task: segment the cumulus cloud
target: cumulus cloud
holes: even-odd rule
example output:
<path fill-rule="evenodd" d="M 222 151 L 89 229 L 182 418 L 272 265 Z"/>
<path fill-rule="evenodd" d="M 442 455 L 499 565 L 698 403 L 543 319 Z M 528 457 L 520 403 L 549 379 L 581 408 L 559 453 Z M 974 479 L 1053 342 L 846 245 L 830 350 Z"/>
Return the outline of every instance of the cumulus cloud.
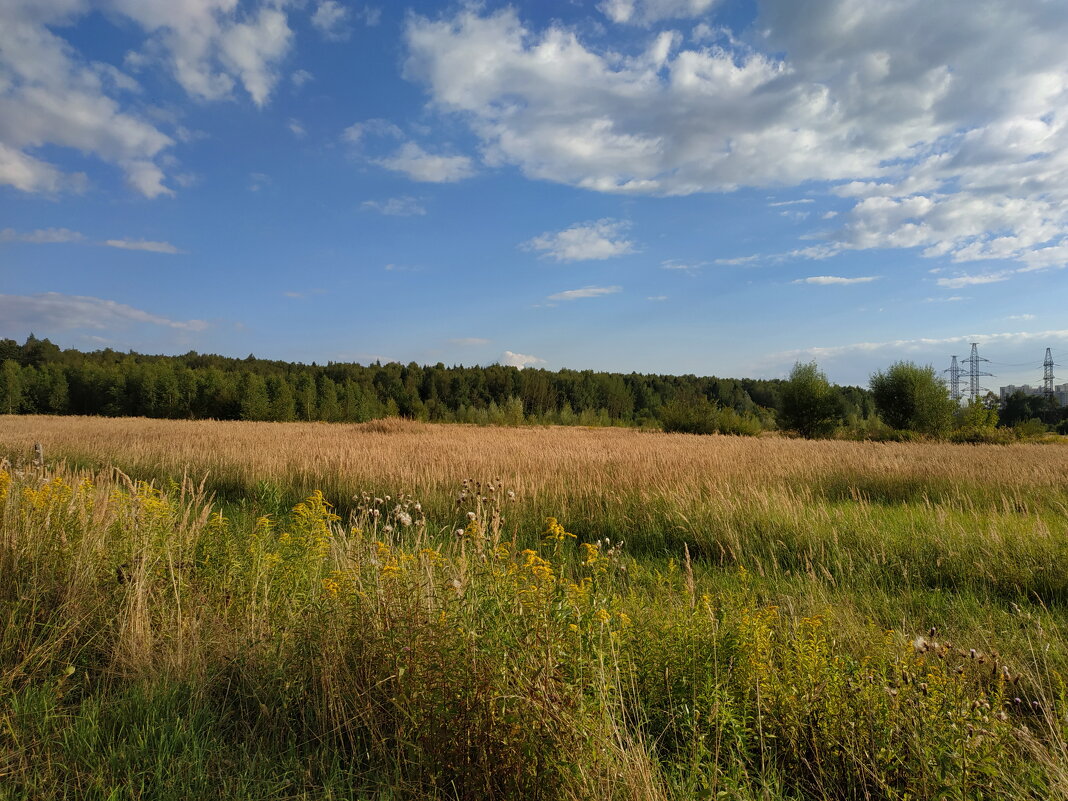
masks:
<path fill-rule="evenodd" d="M 360 208 L 364 210 L 376 211 L 386 216 L 421 216 L 426 214 L 426 210 L 419 199 L 411 196 L 401 196 L 388 199 L 384 201 L 368 200 L 362 202 Z"/>
<path fill-rule="evenodd" d="M 342 132 L 341 140 L 352 146 L 353 153 L 381 167 L 403 173 L 413 180 L 422 182 L 441 183 L 457 182 L 475 174 L 475 163 L 469 156 L 432 153 L 410 140 L 396 124 L 378 117 L 352 124 Z M 388 155 L 370 156 L 376 151 L 383 153 L 383 146 L 387 144 L 394 149 Z M 399 141 L 400 145 L 393 145 L 390 140 Z"/>
<path fill-rule="evenodd" d="M 141 240 L 111 239 L 104 242 L 104 246 L 127 250 L 144 251 L 165 254 L 180 254 L 184 252 L 168 242 L 159 241 Z"/>
<path fill-rule="evenodd" d="M 311 23 L 325 38 L 336 41 L 347 39 L 350 34 L 350 30 L 347 24 L 350 14 L 349 10 L 334 0 L 325 0 L 319 3 L 311 17 Z"/>
<path fill-rule="evenodd" d="M 516 367 L 520 369 L 530 365 L 546 363 L 545 360 L 535 356 L 505 350 L 499 362 L 504 365 Z"/>
<path fill-rule="evenodd" d="M 821 276 L 812 276 L 794 280 L 792 283 L 797 284 L 836 285 L 847 285 L 863 283 L 868 283 L 877 280 L 878 276 L 873 276 L 855 277 L 851 278 L 838 276 L 823 275 Z"/>
<path fill-rule="evenodd" d="M 565 262 L 606 259 L 629 254 L 635 252 L 635 246 L 633 242 L 625 238 L 629 222 L 609 219 L 603 219 L 595 221 L 575 224 L 561 231 L 544 233 L 520 245 L 527 250 L 536 251 L 559 262 Z"/>
<path fill-rule="evenodd" d="M 547 300 L 552 301 L 570 301 L 580 299 L 598 297 L 618 293 L 622 291 L 621 286 L 609 286 L 605 287 L 593 286 L 589 286 L 578 289 L 564 291 L 548 296 Z"/>
<path fill-rule="evenodd" d="M 204 331 L 209 324 L 202 320 L 174 320 L 110 300 L 87 296 L 68 295 L 54 292 L 33 295 L 0 295 L 0 317 L 8 333 L 35 330 L 55 331 L 75 329 L 108 330 L 124 329 L 134 324 L 144 324 L 191 332 Z"/>
<path fill-rule="evenodd" d="M 128 99 L 141 90 L 129 71 L 158 66 L 168 71 L 189 95 L 211 101 L 230 97 L 239 83 L 258 106 L 266 102 L 276 81 L 276 65 L 289 49 L 290 33 L 285 13 L 271 0 L 240 10 L 234 0 L 201 0 L 181 3 L 170 0 L 106 0 L 106 11 L 141 39 L 139 48 L 129 53 L 123 67 L 92 61 L 54 31 L 94 11 L 94 4 L 69 0 L 11 0 L 4 4 L 0 29 L 0 182 L 25 192 L 54 193 L 83 190 L 87 182 L 84 173 L 66 173 L 38 152 L 46 148 L 71 149 L 120 168 L 132 190 L 150 198 L 173 194 L 160 164 L 180 133 L 166 134 L 159 123 Z"/>
<path fill-rule="evenodd" d="M 401 172 L 414 181 L 437 183 L 448 183 L 460 181 L 473 175 L 475 171 L 472 159 L 462 155 L 441 155 L 429 153 L 416 143 L 406 142 L 390 156 L 375 160 L 376 164 L 391 170 Z"/>
<path fill-rule="evenodd" d="M 852 3 L 841 0 L 759 0 L 752 29 L 686 41 L 670 30 L 650 30 L 641 48 L 623 52 L 556 21 L 540 28 L 527 24 L 512 7 L 488 13 L 472 5 L 439 19 L 411 15 L 406 28 L 406 75 L 426 86 L 435 107 L 465 123 L 481 141 L 487 163 L 516 165 L 527 176 L 603 192 L 656 195 L 730 191 L 743 186 L 795 186 L 823 181 L 854 206 L 837 217 L 838 228 L 823 232 L 827 245 L 796 250 L 793 258 L 825 258 L 848 249 L 917 248 L 927 257 L 958 261 L 1017 260 L 1036 270 L 1068 264 L 1068 48 L 1068 17 L 1057 4 L 1036 0 L 990 0 L 980 14 L 969 0 Z M 606 0 L 599 7 L 612 21 L 643 24 L 703 13 L 711 4 L 684 0 Z"/>

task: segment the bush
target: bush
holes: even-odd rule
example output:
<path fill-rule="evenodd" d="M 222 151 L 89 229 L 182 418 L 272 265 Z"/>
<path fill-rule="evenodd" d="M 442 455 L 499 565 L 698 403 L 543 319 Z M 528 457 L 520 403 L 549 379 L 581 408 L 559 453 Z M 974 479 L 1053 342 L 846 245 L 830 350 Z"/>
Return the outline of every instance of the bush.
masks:
<path fill-rule="evenodd" d="M 1021 422 L 1012 427 L 1012 431 L 1018 439 L 1032 439 L 1039 438 L 1048 433 L 1048 428 L 1042 421 L 1036 418 L 1033 418 L 1028 420 Z"/>
<path fill-rule="evenodd" d="M 763 427 L 759 419 L 751 413 L 738 413 L 734 409 L 720 407 L 702 396 L 688 399 L 677 399 L 666 405 L 661 412 L 661 422 L 664 432 L 671 433 L 709 434 L 717 433 L 733 435 L 756 436 L 762 432 Z"/>

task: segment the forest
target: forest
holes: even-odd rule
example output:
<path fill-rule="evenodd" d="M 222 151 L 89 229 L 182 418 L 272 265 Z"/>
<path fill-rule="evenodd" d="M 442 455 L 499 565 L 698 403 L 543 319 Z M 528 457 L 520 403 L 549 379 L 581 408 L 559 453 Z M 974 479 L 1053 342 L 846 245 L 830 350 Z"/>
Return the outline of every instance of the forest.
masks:
<path fill-rule="evenodd" d="M 714 416 L 720 429 L 742 433 L 773 427 L 781 407 L 784 381 L 568 370 L 520 369 L 504 365 L 472 366 L 330 363 L 320 366 L 261 359 L 251 355 L 243 359 L 191 352 L 178 356 L 149 355 L 105 349 L 91 352 L 65 349 L 31 334 L 22 345 L 11 339 L 0 340 L 0 414 L 64 414 L 189 419 L 359 422 L 394 416 L 424 421 L 508 424 L 612 425 L 684 429 L 695 413 Z M 875 413 L 871 393 L 859 387 L 833 386 L 844 419 L 865 420 Z"/>

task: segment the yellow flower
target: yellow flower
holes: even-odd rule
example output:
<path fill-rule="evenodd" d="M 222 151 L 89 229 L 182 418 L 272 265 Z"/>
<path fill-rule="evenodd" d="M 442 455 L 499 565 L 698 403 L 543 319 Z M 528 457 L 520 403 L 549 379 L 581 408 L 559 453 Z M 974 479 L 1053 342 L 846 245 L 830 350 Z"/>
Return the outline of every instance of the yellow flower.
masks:
<path fill-rule="evenodd" d="M 575 538 L 576 535 L 566 531 L 563 525 L 554 517 L 548 517 L 546 520 L 546 527 L 542 534 L 543 540 L 560 543 L 568 537 Z"/>

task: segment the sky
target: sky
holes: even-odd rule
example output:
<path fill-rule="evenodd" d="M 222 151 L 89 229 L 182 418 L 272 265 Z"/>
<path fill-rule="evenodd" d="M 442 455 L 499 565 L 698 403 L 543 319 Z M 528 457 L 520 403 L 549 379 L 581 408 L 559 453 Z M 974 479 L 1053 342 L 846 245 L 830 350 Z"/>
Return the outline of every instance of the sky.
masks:
<path fill-rule="evenodd" d="M 1068 15 L 1062 0 L 544 0 L 515 3 L 347 2 L 340 0 L 0 0 L 0 336 L 22 340 L 31 332 L 66 347 L 180 354 L 189 350 L 284 360 L 480 364 L 769 378 L 785 376 L 796 361 L 815 360 L 835 383 L 866 384 L 871 373 L 901 359 L 943 368 L 977 341 L 992 376 L 985 385 L 1040 383 L 1045 348 L 1068 366 Z"/>

